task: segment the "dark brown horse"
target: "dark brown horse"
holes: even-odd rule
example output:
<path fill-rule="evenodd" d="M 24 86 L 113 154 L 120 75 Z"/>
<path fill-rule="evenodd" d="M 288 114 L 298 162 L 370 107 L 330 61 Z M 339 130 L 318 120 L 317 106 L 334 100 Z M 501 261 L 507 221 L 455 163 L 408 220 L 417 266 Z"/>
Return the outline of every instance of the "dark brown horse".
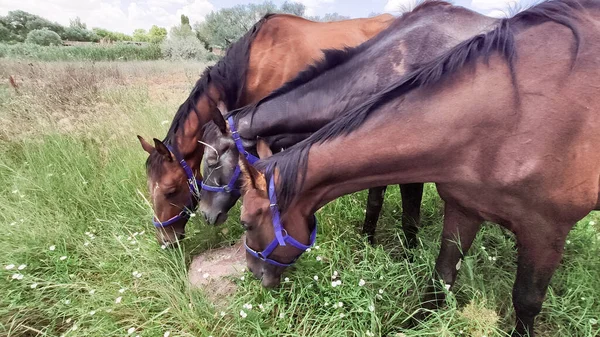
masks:
<path fill-rule="evenodd" d="M 327 123 L 337 118 L 350 106 L 354 106 L 368 100 L 388 85 L 396 81 L 414 66 L 429 61 L 467 39 L 495 28 L 500 20 L 487 17 L 473 11 L 441 1 L 426 1 L 400 17 L 387 29 L 363 44 L 350 50 L 330 50 L 325 52 L 324 60 L 302 72 L 297 77 L 255 104 L 232 112 L 233 122 L 248 151 L 255 152 L 254 146 L 256 137 L 267 139 L 272 150 L 276 152 L 282 147 L 288 147 L 304 139 Z M 235 180 L 240 173 L 237 169 L 239 152 L 230 132 L 220 130 L 213 125 L 206 129 L 203 140 L 212 150 L 208 150 L 203 159 L 202 173 L 205 183 L 214 190 L 202 189 L 199 207 L 205 214 L 225 214 L 239 196 L 225 189 L 227 185 L 239 187 L 239 183 Z M 402 224 L 408 248 L 416 246 L 423 183 L 401 185 L 403 217 Z M 374 226 L 370 226 L 369 219 L 377 220 L 385 187 L 371 189 L 366 224 L 369 240 L 373 239 Z M 337 92 L 348 93 L 352 95 L 341 95 Z M 344 76 L 350 72 L 354 76 Z M 328 83 L 324 90 L 323 83 Z"/>
<path fill-rule="evenodd" d="M 266 264 L 269 259 L 282 265 L 292 262 L 312 240 L 314 212 L 328 202 L 342 195 L 374 186 L 396 183 L 435 182 L 446 205 L 441 250 L 436 264 L 434 279 L 442 279 L 449 289 L 454 283 L 460 259 L 468 250 L 482 222 L 487 220 L 500 224 L 515 233 L 518 249 L 517 275 L 512 294 L 517 320 L 514 336 L 533 335 L 534 319 L 539 312 L 550 280 L 561 259 L 566 237 L 575 223 L 600 205 L 600 95 L 600 3 L 595 0 L 557 0 L 543 3 L 503 21 L 497 29 L 464 42 L 438 58 L 417 68 L 364 104 L 354 107 L 301 143 L 256 164 L 257 169 L 266 171 L 265 176 L 241 159 L 247 181 L 241 218 L 247 230 L 248 266 L 268 285 L 277 283 L 283 268 Z M 432 307 L 441 303 L 443 295 L 432 290 L 425 305 Z"/>
<path fill-rule="evenodd" d="M 358 45 L 372 37 L 389 26 L 393 20 L 392 15 L 382 15 L 367 19 L 358 19 L 327 23 L 312 22 L 294 15 L 266 15 L 243 37 L 231 46 L 224 58 L 206 70 L 176 114 L 166 137 L 162 142 L 154 138 L 154 146 L 138 136 L 143 147 L 150 155 L 146 163 L 148 178 L 148 186 L 154 211 L 158 238 L 161 243 L 170 244 L 183 237 L 189 213 L 195 208 L 199 191 L 196 177 L 200 177 L 199 169 L 204 147 L 197 142 L 202 139 L 204 126 L 215 117 L 220 117 L 218 108 L 225 111 L 255 102 L 294 76 L 307 65 L 322 57 L 322 49 L 341 48 Z"/>

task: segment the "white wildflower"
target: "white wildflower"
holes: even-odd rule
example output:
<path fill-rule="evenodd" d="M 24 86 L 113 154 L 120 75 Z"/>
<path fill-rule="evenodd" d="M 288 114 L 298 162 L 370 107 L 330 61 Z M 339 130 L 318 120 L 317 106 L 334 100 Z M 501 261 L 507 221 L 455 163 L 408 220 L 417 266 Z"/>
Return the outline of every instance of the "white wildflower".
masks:
<path fill-rule="evenodd" d="M 596 225 L 596 221 L 591 221 L 590 220 L 589 225 L 593 226 Z"/>
<path fill-rule="evenodd" d="M 91 316 L 95 315 L 96 311 L 94 310 L 93 310 L 89 312 L 90 317 Z"/>
<path fill-rule="evenodd" d="M 62 261 L 63 261 L 67 259 L 67 256 L 62 256 L 58 259 Z"/>
<path fill-rule="evenodd" d="M 95 289 L 91 289 L 89 292 L 90 295 L 93 295 L 94 294 L 96 290 Z"/>
<path fill-rule="evenodd" d="M 340 318 L 344 318 L 345 316 L 345 314 L 344 313 L 340 313 Z"/>
<path fill-rule="evenodd" d="M 361 287 L 365 285 L 367 283 L 362 279 L 360 279 L 358 285 Z"/>
<path fill-rule="evenodd" d="M 132 327 L 127 330 L 127 334 L 129 335 L 133 334 L 136 330 L 136 328 L 134 327 Z"/>
<path fill-rule="evenodd" d="M 163 335 L 163 337 L 169 337 L 170 335 L 170 331 L 166 331 Z"/>
<path fill-rule="evenodd" d="M 247 317 L 247 313 L 245 311 L 241 310 L 240 312 L 240 316 L 243 318 L 246 318 Z"/>
<path fill-rule="evenodd" d="M 265 310 L 263 305 L 261 304 L 259 304 L 259 308 L 262 312 L 263 311 Z"/>
<path fill-rule="evenodd" d="M 282 319 L 286 316 L 285 315 L 282 311 L 279 315 L 279 318 Z"/>
<path fill-rule="evenodd" d="M 243 305 L 243 309 L 244 308 L 248 310 L 251 310 L 253 306 L 252 305 L 252 304 L 247 303 Z"/>
<path fill-rule="evenodd" d="M 322 261 L 322 257 L 321 256 L 317 256 L 316 259 L 316 261 Z"/>
<path fill-rule="evenodd" d="M 190 218 L 192 218 L 196 216 L 196 213 L 191 213 L 189 214 Z"/>
<path fill-rule="evenodd" d="M 246 280 L 245 279 L 245 276 L 241 276 L 240 279 L 242 281 Z"/>
<path fill-rule="evenodd" d="M 12 279 L 15 280 L 15 279 L 17 280 L 21 280 L 23 277 L 23 275 L 19 273 L 16 273 L 12 275 Z"/>
<path fill-rule="evenodd" d="M 71 329 L 73 331 L 77 330 L 78 328 L 79 327 L 75 324 L 74 324 Z"/>
<path fill-rule="evenodd" d="M 66 299 L 65 301 L 64 299 L 64 304 L 68 305 L 72 302 L 68 299 Z"/>
<path fill-rule="evenodd" d="M 312 278 L 316 281 L 320 280 L 318 279 L 320 278 L 316 275 Z"/>
<path fill-rule="evenodd" d="M 449 284 L 445 284 L 445 287 L 446 291 L 449 291 L 451 287 L 451 285 Z"/>
<path fill-rule="evenodd" d="M 289 282 L 290 280 L 287 276 L 284 280 L 285 282 Z"/>
<path fill-rule="evenodd" d="M 343 307 L 343 302 L 338 302 L 337 305 L 340 309 L 341 308 Z"/>
<path fill-rule="evenodd" d="M 221 318 L 222 316 L 223 318 L 226 314 L 226 312 L 222 311 L 220 313 Z"/>
<path fill-rule="evenodd" d="M 14 264 L 10 264 L 6 266 L 5 269 L 8 270 L 14 269 L 15 265 Z"/>
<path fill-rule="evenodd" d="M 366 330 L 366 336 L 371 337 L 375 336 L 374 335 L 372 332 L 368 330 L 367 332 Z"/>
<path fill-rule="evenodd" d="M 120 288 L 118 292 L 122 294 L 123 293 L 127 290 L 125 288 L 121 288 L 121 290 Z"/>
<path fill-rule="evenodd" d="M 310 248 L 311 247 L 307 248 L 305 252 L 308 253 L 310 253 L 312 249 Z"/>
<path fill-rule="evenodd" d="M 374 305 L 369 305 L 368 309 L 370 312 L 374 312 L 375 308 Z"/>
<path fill-rule="evenodd" d="M 209 273 L 204 273 L 203 276 L 204 279 L 206 279 L 210 276 Z"/>
<path fill-rule="evenodd" d="M 571 241 L 570 240 L 566 240 L 566 244 L 571 244 Z"/>
<path fill-rule="evenodd" d="M 56 248 L 56 246 L 55 245 L 51 245 L 49 248 L 50 251 L 54 251 Z"/>
<path fill-rule="evenodd" d="M 39 283 L 32 283 L 30 286 L 31 289 L 33 289 L 37 288 L 38 284 Z"/>
<path fill-rule="evenodd" d="M 590 317 L 589 322 L 591 325 L 596 325 L 598 322 L 598 320 L 594 318 L 591 318 Z"/>
<path fill-rule="evenodd" d="M 383 294 L 384 292 L 384 290 L 383 289 L 379 289 L 378 292 L 379 294 Z"/>
<path fill-rule="evenodd" d="M 316 250 L 320 249 L 320 246 L 318 245 L 314 247 Z"/>
<path fill-rule="evenodd" d="M 89 241 L 85 241 L 83 245 L 85 246 L 89 246 L 90 242 Z"/>
<path fill-rule="evenodd" d="M 121 303 L 122 299 L 122 297 L 120 296 L 115 299 L 115 303 L 117 304 Z"/>
<path fill-rule="evenodd" d="M 26 264 L 23 264 L 19 265 L 17 269 L 20 270 L 22 270 L 26 268 L 27 266 Z"/>

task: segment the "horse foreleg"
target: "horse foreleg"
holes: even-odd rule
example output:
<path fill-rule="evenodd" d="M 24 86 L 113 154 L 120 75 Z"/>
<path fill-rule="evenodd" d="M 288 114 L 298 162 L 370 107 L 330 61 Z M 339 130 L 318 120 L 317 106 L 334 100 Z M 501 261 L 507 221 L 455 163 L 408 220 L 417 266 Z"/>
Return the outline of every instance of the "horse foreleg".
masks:
<path fill-rule="evenodd" d="M 382 186 L 384 187 L 370 188 L 367 201 L 365 218 L 363 226 L 363 234 L 366 234 L 370 243 L 373 245 L 376 226 L 382 207 L 385 193 L 387 186 Z"/>
<path fill-rule="evenodd" d="M 417 239 L 418 227 L 420 223 L 420 214 L 424 183 L 414 183 L 410 184 L 399 185 L 402 199 L 402 228 L 406 238 L 407 247 L 410 249 L 416 247 Z"/>
<path fill-rule="evenodd" d="M 533 225 L 523 226 L 523 230 L 517 231 L 518 257 L 517 275 L 513 290 L 513 303 L 516 313 L 516 327 L 512 337 L 534 336 L 534 320 L 541 310 L 549 282 L 561 259 L 568 231 L 573 226 L 540 226 L 538 231 Z"/>
<path fill-rule="evenodd" d="M 434 276 L 427 292 L 425 296 L 423 306 L 427 309 L 436 309 L 444 303 L 445 297 L 444 287 L 449 291 L 454 283 L 460 266 L 462 257 L 466 254 L 472 243 L 483 221 L 480 217 L 470 214 L 450 203 L 446 203 L 444 213 L 444 225 L 440 252 L 436 262 Z"/>

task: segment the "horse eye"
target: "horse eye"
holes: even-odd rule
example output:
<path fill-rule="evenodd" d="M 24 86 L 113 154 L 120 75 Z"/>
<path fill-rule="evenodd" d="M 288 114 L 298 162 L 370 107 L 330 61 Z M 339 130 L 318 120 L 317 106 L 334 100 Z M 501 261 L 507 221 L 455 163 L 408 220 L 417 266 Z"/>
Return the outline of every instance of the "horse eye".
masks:
<path fill-rule="evenodd" d="M 242 226 L 246 231 L 251 230 L 251 226 L 247 223 L 243 221 L 241 223 Z"/>
<path fill-rule="evenodd" d="M 171 198 L 175 196 L 177 192 L 175 189 L 174 191 L 166 193 L 165 192 L 165 197 L 167 198 Z"/>

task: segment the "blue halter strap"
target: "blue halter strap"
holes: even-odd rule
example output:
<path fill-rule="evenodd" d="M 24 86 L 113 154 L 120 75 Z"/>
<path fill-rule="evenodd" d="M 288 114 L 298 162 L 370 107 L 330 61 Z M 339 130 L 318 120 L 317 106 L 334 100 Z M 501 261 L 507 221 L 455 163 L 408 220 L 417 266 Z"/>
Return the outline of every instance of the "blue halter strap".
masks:
<path fill-rule="evenodd" d="M 281 223 L 279 210 L 277 204 L 276 191 L 273 177 L 271 178 L 269 184 L 269 192 L 268 190 L 271 211 L 272 215 L 272 222 L 275 234 L 275 238 L 273 240 L 264 250 L 259 252 L 254 250 L 247 245 L 247 242 L 244 242 L 246 251 L 255 257 L 267 263 L 281 267 L 287 267 L 292 265 L 300 256 L 304 251 L 313 246 L 316 240 L 317 228 L 317 219 L 313 214 L 315 227 L 311 233 L 309 244 L 305 245 L 301 243 L 289 235 L 283 227 Z M 291 263 L 282 263 L 269 258 L 270 254 L 279 246 L 285 246 L 288 244 L 302 251 Z"/>
<path fill-rule="evenodd" d="M 201 184 L 201 189 L 212 192 L 222 192 L 226 193 L 237 192 L 239 193 L 235 186 L 238 180 L 241 173 L 241 169 L 238 163 L 236 165 L 233 176 L 231 178 L 228 184 L 220 186 L 214 186 L 208 185 L 203 182 Z M 240 155 L 244 155 L 248 162 L 252 165 L 259 160 L 259 158 L 247 152 L 243 145 L 242 141 L 236 128 L 233 118 L 229 116 L 228 121 L 229 127 L 232 134 L 233 139 Z"/>
<path fill-rule="evenodd" d="M 190 218 L 190 214 L 189 211 L 193 210 L 195 206 L 193 199 L 194 198 L 198 199 L 199 193 L 200 191 L 198 187 L 202 184 L 202 180 L 196 178 L 194 175 L 192 170 L 187 163 L 183 158 L 179 158 L 178 156 L 171 146 L 167 145 L 167 147 L 169 150 L 175 157 L 185 172 L 187 179 L 188 184 L 191 195 L 189 202 L 179 214 L 165 221 L 160 221 L 154 217 L 153 217 L 152 221 L 155 227 L 160 228 L 169 226 L 173 224 L 182 219 L 186 220 Z"/>

